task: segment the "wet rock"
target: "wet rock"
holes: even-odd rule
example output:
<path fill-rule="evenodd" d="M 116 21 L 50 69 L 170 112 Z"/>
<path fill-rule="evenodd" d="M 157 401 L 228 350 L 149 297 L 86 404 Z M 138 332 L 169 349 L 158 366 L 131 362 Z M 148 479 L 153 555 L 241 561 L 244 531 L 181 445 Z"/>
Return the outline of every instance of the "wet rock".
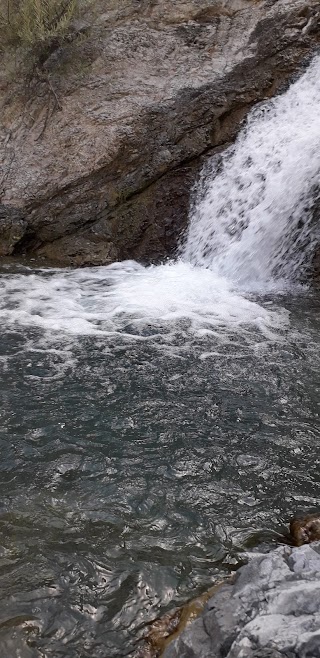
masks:
<path fill-rule="evenodd" d="M 303 658 L 320 656 L 320 543 L 316 542 L 311 545 L 306 545 L 296 548 L 282 546 L 268 554 L 252 554 L 250 562 L 238 571 L 233 581 L 222 586 L 208 602 L 202 615 L 183 632 L 180 637 L 171 643 L 163 654 L 163 658 L 281 658 Z"/>
<path fill-rule="evenodd" d="M 147 633 L 143 644 L 133 658 L 158 658 L 162 653 L 169 642 L 177 636 L 194 620 L 201 614 L 206 603 L 209 599 L 222 585 L 222 583 L 218 583 L 198 597 L 192 599 L 183 606 L 167 613 L 152 623 Z"/>
<path fill-rule="evenodd" d="M 292 519 L 290 523 L 290 534 L 292 538 L 295 545 L 298 546 L 320 540 L 320 514 L 313 514 L 298 518 Z"/>
<path fill-rule="evenodd" d="M 157 658 L 160 654 L 165 646 L 167 638 L 174 634 L 179 627 L 182 613 L 182 607 L 166 614 L 152 624 L 143 645 L 134 656 L 134 658 Z"/>
<path fill-rule="evenodd" d="M 320 31 L 319 16 L 320 2 L 316 0 L 259 0 L 172 0 L 102 2 L 95 0 L 93 21 L 86 15 L 83 38 L 65 44 L 47 65 L 50 84 L 44 79 L 36 82 L 27 89 L 0 71 L 0 149 L 2 166 L 0 200 L 7 206 L 21 209 L 28 225 L 12 249 L 15 255 L 30 254 L 49 258 L 62 264 L 103 264 L 117 259 L 134 258 L 144 261 L 157 260 L 174 251 L 178 237 L 187 224 L 190 192 L 205 158 L 232 139 L 251 106 L 261 99 L 272 96 L 298 69 L 318 46 Z M 0 236 L 1 254 L 11 253 L 12 246 Z"/>

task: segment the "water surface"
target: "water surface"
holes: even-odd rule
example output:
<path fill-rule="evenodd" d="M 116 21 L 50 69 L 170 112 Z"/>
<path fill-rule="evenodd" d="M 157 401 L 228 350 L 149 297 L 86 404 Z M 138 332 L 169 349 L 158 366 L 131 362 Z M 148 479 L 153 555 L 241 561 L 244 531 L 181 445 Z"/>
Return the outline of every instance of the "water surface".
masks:
<path fill-rule="evenodd" d="M 55 276 L 70 282 L 68 273 L 41 273 L 5 271 L 1 279 L 4 303 L 1 347 L 0 580 L 1 595 L 0 654 L 7 657 L 108 658 L 130 655 L 149 620 L 200 592 L 243 560 L 243 549 L 265 537 L 265 531 L 278 531 L 295 510 L 316 507 L 319 499 L 319 387 L 320 297 L 309 293 L 249 299 L 276 320 L 272 336 L 266 335 L 254 324 L 220 325 L 215 335 L 210 324 L 196 333 L 189 319 L 137 326 L 124 317 L 122 332 L 109 333 L 100 321 L 100 333 L 84 334 L 40 327 L 30 311 L 29 323 L 16 321 L 17 299 L 32 306 L 24 287 L 37 276 L 47 291 L 41 302 L 44 316 Z"/>

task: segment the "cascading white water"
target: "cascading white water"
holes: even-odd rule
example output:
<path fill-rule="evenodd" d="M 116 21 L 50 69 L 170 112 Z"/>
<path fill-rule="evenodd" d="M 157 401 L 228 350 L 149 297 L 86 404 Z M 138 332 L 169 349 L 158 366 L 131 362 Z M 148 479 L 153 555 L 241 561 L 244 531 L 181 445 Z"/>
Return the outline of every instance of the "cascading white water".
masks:
<path fill-rule="evenodd" d="M 36 326 L 47 331 L 82 335 L 119 333 L 132 337 L 146 338 L 145 326 L 163 327 L 170 343 L 170 329 L 180 320 L 187 320 L 188 331 L 211 333 L 221 338 L 231 331 L 246 331 L 248 326 L 256 327 L 266 335 L 282 326 L 287 313 L 272 310 L 261 301 L 261 293 L 282 289 L 302 277 L 309 264 L 318 235 L 313 222 L 313 209 L 320 187 L 320 60 L 318 56 L 299 80 L 284 94 L 252 111 L 245 127 L 234 144 L 222 157 L 217 172 L 217 163 L 213 161 L 212 171 L 203 178 L 191 218 L 189 230 L 178 260 L 158 266 L 143 267 L 130 261 L 105 267 L 70 271 L 63 270 L 45 271 L 35 274 L 4 274 L 0 280 L 0 315 L 3 326 L 21 325 Z M 259 290 L 259 302 L 253 300 L 249 293 Z"/>
<path fill-rule="evenodd" d="M 194 210 L 186 243 L 183 250 L 183 259 L 196 265 L 209 268 L 238 286 L 255 289 L 257 285 L 263 290 L 271 284 L 279 286 L 279 280 L 291 283 L 301 277 L 310 260 L 319 235 L 312 223 L 312 207 L 320 195 L 320 58 L 316 58 L 305 74 L 284 94 L 252 111 L 245 127 L 234 145 L 224 153 L 218 174 L 203 181 L 200 198 Z"/>

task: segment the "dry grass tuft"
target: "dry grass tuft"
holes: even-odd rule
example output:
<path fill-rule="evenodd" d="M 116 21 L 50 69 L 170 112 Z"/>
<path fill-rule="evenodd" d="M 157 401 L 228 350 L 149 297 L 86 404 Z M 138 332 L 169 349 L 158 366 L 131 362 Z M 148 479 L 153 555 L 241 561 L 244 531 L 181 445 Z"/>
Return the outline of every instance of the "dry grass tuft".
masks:
<path fill-rule="evenodd" d="M 36 57 L 42 58 L 46 51 L 50 52 L 53 42 L 62 41 L 69 32 L 71 22 L 75 15 L 79 0 L 0 0 L 0 48 L 4 50 L 11 49 L 25 51 Z"/>

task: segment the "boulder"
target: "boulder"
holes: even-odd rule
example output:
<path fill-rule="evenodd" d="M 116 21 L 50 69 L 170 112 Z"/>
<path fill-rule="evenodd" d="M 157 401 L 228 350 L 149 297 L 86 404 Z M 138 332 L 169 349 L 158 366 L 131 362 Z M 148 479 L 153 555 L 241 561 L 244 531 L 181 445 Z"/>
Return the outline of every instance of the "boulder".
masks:
<path fill-rule="evenodd" d="M 267 554 L 253 554 L 249 562 L 238 571 L 232 582 L 227 582 L 219 588 L 206 605 L 203 614 L 189 625 L 180 636 L 169 645 L 163 654 L 163 658 L 312 658 L 320 657 L 320 541 L 311 544 L 293 548 L 288 546 L 282 546 Z"/>

